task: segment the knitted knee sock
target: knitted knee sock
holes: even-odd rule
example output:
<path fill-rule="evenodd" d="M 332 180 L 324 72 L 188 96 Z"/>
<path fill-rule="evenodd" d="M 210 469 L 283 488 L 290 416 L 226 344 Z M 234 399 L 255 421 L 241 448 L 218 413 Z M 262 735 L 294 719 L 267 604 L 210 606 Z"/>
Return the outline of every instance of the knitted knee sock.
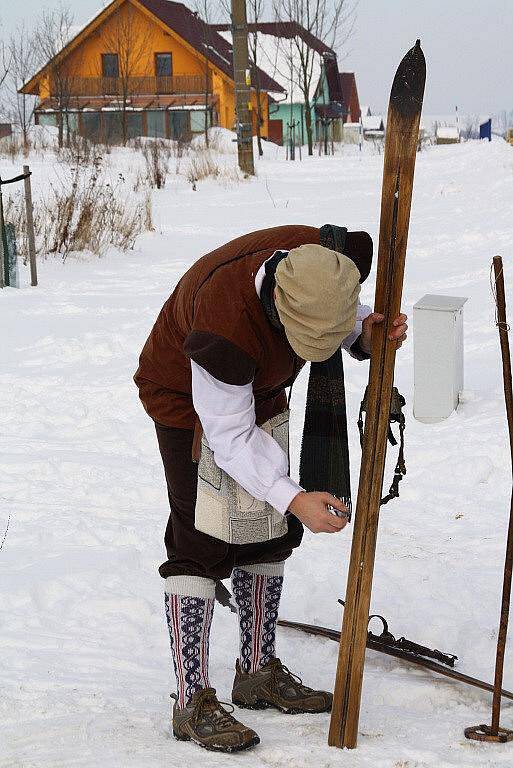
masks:
<path fill-rule="evenodd" d="M 275 642 L 279 603 L 282 589 L 284 564 L 280 562 L 237 567 L 232 572 L 232 587 L 238 610 L 240 634 L 240 664 L 243 672 L 255 672 L 275 657 Z"/>
<path fill-rule="evenodd" d="M 198 690 L 210 687 L 208 676 L 209 639 L 215 596 L 215 582 L 210 579 L 188 576 L 173 576 L 166 579 L 165 609 L 170 637 L 173 661 L 177 683 L 178 697 L 178 705 L 182 708 L 187 705 Z"/>

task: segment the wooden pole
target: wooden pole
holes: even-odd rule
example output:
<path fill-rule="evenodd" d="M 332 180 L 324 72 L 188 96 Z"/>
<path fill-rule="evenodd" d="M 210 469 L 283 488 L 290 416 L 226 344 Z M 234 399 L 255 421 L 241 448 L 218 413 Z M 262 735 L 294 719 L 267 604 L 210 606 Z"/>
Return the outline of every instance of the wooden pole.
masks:
<path fill-rule="evenodd" d="M 384 315 L 384 322 L 373 327 L 368 394 L 368 408 L 362 456 L 356 512 L 333 704 L 328 741 L 331 746 L 355 748 L 357 737 L 374 563 L 386 452 L 386 446 L 395 361 L 396 343 L 387 338 L 400 309 L 417 143 L 425 80 L 425 60 L 418 40 L 416 45 L 404 57 L 395 75 L 390 97 L 385 150 L 375 302 L 375 311 Z"/>
<path fill-rule="evenodd" d="M 248 36 L 246 6 L 245 0 L 231 0 L 232 33 L 233 45 L 233 59 L 237 132 L 238 158 L 240 168 L 246 175 L 254 175 L 254 160 L 253 153 L 251 103 L 251 88 L 248 47 Z"/>
<path fill-rule="evenodd" d="M 495 669 L 495 689 L 493 697 L 492 724 L 492 732 L 498 733 L 501 708 L 501 695 L 502 681 L 504 670 L 504 654 L 508 632 L 509 609 L 511 596 L 511 580 L 513 560 L 513 490 L 512 488 L 511 505 L 506 552 L 506 561 L 504 567 L 504 577 L 499 635 L 497 639 L 497 655 Z M 501 256 L 496 256 L 493 261 L 493 265 L 497 295 L 497 324 L 501 346 L 504 387 L 504 398 L 506 402 L 506 411 L 508 419 L 510 456 L 513 468 L 513 392 L 511 380 L 511 359 L 509 347 L 508 326 L 506 319 L 506 296 L 504 288 L 504 273 Z"/>
<path fill-rule="evenodd" d="M 7 244 L 3 211 L 2 182 L 0 177 L 0 288 L 3 288 L 9 285 L 9 278 L 8 259 Z"/>
<path fill-rule="evenodd" d="M 31 172 L 28 165 L 23 165 L 24 181 L 24 185 L 26 212 L 27 228 L 31 281 L 31 286 L 38 286 L 37 273 L 35 239 L 33 216 L 33 207 L 31 187 Z"/>
<path fill-rule="evenodd" d="M 512 494 L 505 563 L 500 624 L 498 637 L 495 676 L 495 687 L 492 714 L 492 732 L 497 733 L 499 726 L 501 697 L 500 693 L 502 685 L 505 649 L 508 627 L 512 577 L 513 555 L 513 488 Z M 493 259 L 497 302 L 497 323 L 499 331 L 502 359 L 504 392 L 509 432 L 510 448 L 510 455 L 513 469 L 513 397 L 511 363 L 507 321 L 506 316 L 506 304 L 504 278 L 502 259 L 499 255 Z"/>
<path fill-rule="evenodd" d="M 497 643 L 491 727 L 484 725 L 470 727 L 465 730 L 465 736 L 470 739 L 483 741 L 502 742 L 513 741 L 513 731 L 500 727 L 501 695 L 503 676 L 505 652 L 508 629 L 513 567 L 513 486 L 512 491 L 503 580 L 501 611 Z M 505 288 L 502 258 L 496 255 L 493 260 L 494 282 L 494 294 L 496 302 L 497 320 L 501 349 L 504 393 L 509 433 L 511 466 L 513 471 L 513 391 L 511 361 L 506 308 Z"/>

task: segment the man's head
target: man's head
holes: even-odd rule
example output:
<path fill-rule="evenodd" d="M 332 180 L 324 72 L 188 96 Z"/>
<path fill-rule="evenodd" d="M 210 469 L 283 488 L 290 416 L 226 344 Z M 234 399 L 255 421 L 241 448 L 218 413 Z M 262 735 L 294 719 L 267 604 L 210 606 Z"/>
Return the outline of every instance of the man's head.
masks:
<path fill-rule="evenodd" d="M 342 342 L 354 328 L 360 287 L 360 274 L 355 264 L 345 255 L 319 245 L 307 244 L 291 250 L 277 266 L 275 276 L 275 304 L 289 343 L 298 356 L 306 360 L 321 362 L 331 357 Z"/>

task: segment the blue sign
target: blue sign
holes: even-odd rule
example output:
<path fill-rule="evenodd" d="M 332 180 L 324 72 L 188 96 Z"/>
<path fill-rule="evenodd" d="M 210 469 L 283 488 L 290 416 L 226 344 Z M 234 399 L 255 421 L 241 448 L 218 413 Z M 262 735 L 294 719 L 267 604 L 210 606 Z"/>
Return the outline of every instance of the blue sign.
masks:
<path fill-rule="evenodd" d="M 492 131 L 491 130 L 491 119 L 480 125 L 480 139 L 487 139 L 491 142 Z"/>

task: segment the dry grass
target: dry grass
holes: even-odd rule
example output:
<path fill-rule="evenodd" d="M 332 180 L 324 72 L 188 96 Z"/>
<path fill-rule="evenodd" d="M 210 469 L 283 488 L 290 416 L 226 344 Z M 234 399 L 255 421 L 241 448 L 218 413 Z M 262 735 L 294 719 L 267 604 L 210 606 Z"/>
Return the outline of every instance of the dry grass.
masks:
<path fill-rule="evenodd" d="M 131 202 L 124 188 L 125 181 L 121 174 L 113 185 L 103 173 L 101 157 L 97 157 L 91 168 L 78 164 L 55 183 L 49 185 L 48 193 L 34 204 L 34 222 L 36 237 L 36 250 L 40 255 L 59 254 L 64 261 L 72 252 L 89 251 L 101 257 L 112 245 L 123 252 L 133 248 L 138 235 L 152 227 L 151 199 L 147 196 L 144 201 Z M 19 239 L 19 252 L 26 260 L 28 251 L 26 236 L 25 208 L 22 193 L 17 193 L 7 200 L 5 218 L 15 224 Z"/>
<path fill-rule="evenodd" d="M 167 176 L 169 171 L 169 163 L 172 151 L 172 147 L 166 140 L 160 139 L 150 139 L 141 144 L 141 148 L 145 163 L 145 179 L 148 185 L 152 188 L 162 189 L 165 185 Z"/>
<path fill-rule="evenodd" d="M 0 139 L 0 157 L 4 157 L 13 162 L 21 157 L 26 157 L 30 150 L 30 142 L 25 148 L 20 136 L 14 133 L 10 136 Z"/>
<path fill-rule="evenodd" d="M 193 189 L 197 190 L 197 183 L 209 178 L 219 180 L 226 183 L 243 181 L 243 177 L 237 165 L 220 165 L 213 154 L 212 150 L 201 146 L 195 146 L 190 148 L 188 153 L 185 172 L 185 176 L 188 182 L 191 183 Z"/>

